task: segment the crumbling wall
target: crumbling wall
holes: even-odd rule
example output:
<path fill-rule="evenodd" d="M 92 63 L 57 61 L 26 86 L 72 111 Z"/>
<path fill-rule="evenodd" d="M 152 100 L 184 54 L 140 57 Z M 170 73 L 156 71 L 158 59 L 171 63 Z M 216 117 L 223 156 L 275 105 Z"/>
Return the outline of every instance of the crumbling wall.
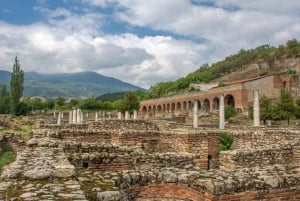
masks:
<path fill-rule="evenodd" d="M 131 147 L 121 147 L 108 143 L 94 144 L 96 143 L 84 143 L 64 142 L 64 149 L 67 154 L 68 158 L 73 165 L 78 168 L 84 168 L 102 170 L 113 170 L 115 171 L 133 169 L 142 169 L 144 170 L 156 168 L 173 167 L 184 169 L 193 169 L 198 166 L 195 165 L 199 160 L 199 155 L 188 154 L 170 153 L 147 153 L 140 149 L 136 149 Z"/>
<path fill-rule="evenodd" d="M 220 168 L 225 169 L 235 169 L 245 167 L 249 167 L 264 166 L 278 164 L 285 164 L 298 163 L 299 161 L 300 146 L 300 142 L 293 143 L 289 142 L 290 143 L 273 145 L 265 148 L 255 149 L 239 149 L 231 151 L 225 151 L 221 152 L 220 157 Z"/>

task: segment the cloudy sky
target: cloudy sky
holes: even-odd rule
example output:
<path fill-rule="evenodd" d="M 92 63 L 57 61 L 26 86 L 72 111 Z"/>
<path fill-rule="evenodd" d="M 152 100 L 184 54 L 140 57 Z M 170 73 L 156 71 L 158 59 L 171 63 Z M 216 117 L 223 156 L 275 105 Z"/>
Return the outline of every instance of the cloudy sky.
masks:
<path fill-rule="evenodd" d="M 174 80 L 198 69 L 201 64 L 215 62 L 242 49 L 254 48 L 259 45 L 268 44 L 276 46 L 294 38 L 300 41 L 300 0 L 150 0 L 0 0 L 0 69 L 11 71 L 15 55 L 19 58 L 22 68 L 25 72 L 34 71 L 42 73 L 93 71 L 109 76 L 146 88 L 158 82 Z"/>

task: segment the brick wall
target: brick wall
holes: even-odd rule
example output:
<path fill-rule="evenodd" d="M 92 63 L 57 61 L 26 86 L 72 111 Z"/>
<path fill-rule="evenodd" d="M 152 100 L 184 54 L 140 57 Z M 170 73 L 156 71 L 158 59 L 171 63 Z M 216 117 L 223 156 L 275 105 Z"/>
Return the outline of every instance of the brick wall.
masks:
<path fill-rule="evenodd" d="M 162 200 L 183 201 L 187 200 L 198 201 L 215 201 L 219 200 L 226 201 L 245 201 L 243 200 L 259 201 L 263 200 L 268 201 L 274 200 L 279 201 L 289 200 L 290 201 L 296 201 L 300 199 L 300 189 L 299 187 L 288 189 L 278 189 L 255 191 L 245 191 L 247 192 L 229 194 L 218 196 L 211 195 L 204 192 L 202 193 L 193 189 L 186 187 L 174 185 L 163 185 L 165 184 L 157 185 L 153 184 L 151 185 L 133 188 L 131 189 L 131 193 L 136 197 L 135 200 L 138 201 L 149 201 Z"/>

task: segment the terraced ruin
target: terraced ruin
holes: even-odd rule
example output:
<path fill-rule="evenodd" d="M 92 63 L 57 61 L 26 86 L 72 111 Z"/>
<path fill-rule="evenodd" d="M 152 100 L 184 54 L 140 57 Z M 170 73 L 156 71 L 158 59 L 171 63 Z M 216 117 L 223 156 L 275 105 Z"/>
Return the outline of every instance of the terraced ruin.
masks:
<path fill-rule="evenodd" d="M 132 120 L 103 119 L 79 124 L 55 123 L 45 119 L 31 134 L 30 140 L 22 147 L 18 146 L 17 160 L 4 169 L 1 176 L 0 193 L 3 200 L 59 200 L 140 201 L 171 201 L 246 200 L 300 200 L 300 132 L 298 128 L 283 129 L 258 127 L 231 128 L 226 130 L 201 127 L 197 129 L 175 122 L 164 125 L 149 121 Z M 226 131 L 234 136 L 233 150 L 222 152 L 218 158 L 219 136 Z M 13 134 L 2 136 L 2 147 L 9 145 L 15 146 Z"/>

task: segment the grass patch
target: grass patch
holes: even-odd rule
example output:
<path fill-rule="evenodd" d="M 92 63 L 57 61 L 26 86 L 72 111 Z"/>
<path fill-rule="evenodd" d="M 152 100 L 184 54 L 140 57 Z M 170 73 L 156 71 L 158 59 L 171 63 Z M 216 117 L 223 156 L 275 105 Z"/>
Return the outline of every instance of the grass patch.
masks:
<path fill-rule="evenodd" d="M 30 140 L 29 139 L 29 135 L 32 130 L 32 125 L 24 125 L 20 128 L 22 128 L 22 139 L 26 141 Z"/>
<path fill-rule="evenodd" d="M 2 170 L 3 166 L 4 166 L 10 163 L 15 161 L 16 159 L 17 154 L 16 153 L 14 150 L 6 150 L 8 151 L 4 151 L 1 155 L 0 153 L 0 173 Z"/>

